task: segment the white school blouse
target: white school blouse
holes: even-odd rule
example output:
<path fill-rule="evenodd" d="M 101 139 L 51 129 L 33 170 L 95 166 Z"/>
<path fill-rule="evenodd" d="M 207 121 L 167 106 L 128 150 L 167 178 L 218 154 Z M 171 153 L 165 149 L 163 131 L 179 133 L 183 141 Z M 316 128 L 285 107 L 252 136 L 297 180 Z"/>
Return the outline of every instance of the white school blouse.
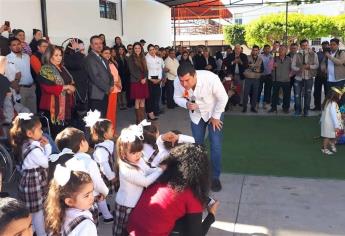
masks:
<path fill-rule="evenodd" d="M 49 143 L 44 146 L 44 148 L 41 146 L 39 141 L 31 141 L 30 148 L 37 147 L 30 152 L 24 160 L 22 165 L 22 169 L 33 169 L 41 167 L 46 168 L 48 168 L 48 158 L 52 151 L 52 147 Z M 24 154 L 25 150 L 23 150 Z"/>
<path fill-rule="evenodd" d="M 158 167 L 161 162 L 167 158 L 170 152 L 170 151 L 166 149 L 164 145 L 164 141 L 162 139 L 162 135 L 160 135 L 157 139 L 156 143 L 158 147 L 159 151 L 157 155 L 156 155 L 151 163 L 151 166 L 156 167 Z M 148 162 L 155 150 L 153 149 L 151 145 L 145 143 L 144 145 L 143 152 L 143 157 L 146 162 Z M 178 143 L 195 143 L 195 139 L 192 137 L 187 135 L 179 134 L 178 137 L 179 135 Z"/>
<path fill-rule="evenodd" d="M 115 178 L 115 172 L 113 171 L 112 170 L 109 164 L 109 152 L 110 154 L 110 158 L 113 158 L 114 146 L 114 142 L 110 140 L 105 140 L 104 142 L 100 143 L 95 146 L 95 150 L 93 154 L 93 159 L 98 163 L 100 167 L 100 171 L 105 175 L 108 180 L 111 180 Z M 109 151 L 108 152 L 102 148 L 97 148 L 97 146 L 101 146 L 107 149 Z M 113 160 L 113 164 L 115 161 L 116 160 Z"/>
<path fill-rule="evenodd" d="M 66 162 L 66 165 L 68 168 L 68 164 L 71 160 L 76 159 L 84 163 L 84 167 L 91 178 L 93 182 L 94 186 L 94 195 L 96 196 L 100 194 L 104 195 L 102 196 L 107 196 L 109 192 L 109 190 L 102 178 L 101 175 L 99 168 L 97 164 L 91 157 L 91 156 L 86 153 L 76 153 L 72 159 Z"/>
<path fill-rule="evenodd" d="M 90 211 L 86 210 L 82 210 L 74 208 L 68 208 L 65 213 L 65 219 L 63 225 L 63 229 L 67 228 L 69 223 L 79 216 L 84 216 L 89 219 L 87 219 L 83 220 L 79 225 L 75 227 L 73 231 L 69 234 L 67 235 L 72 236 L 97 236 L 97 230 L 96 226 L 93 222 L 92 219 L 92 215 Z"/>
<path fill-rule="evenodd" d="M 197 81 L 195 89 L 188 89 L 189 99 L 193 96 L 195 97 L 195 101 L 199 108 L 193 112 L 189 111 L 189 113 L 191 120 L 194 124 L 198 124 L 201 118 L 206 122 L 212 117 L 216 119 L 220 119 L 221 115 L 224 111 L 228 100 L 228 96 L 222 83 L 217 75 L 209 71 L 203 70 L 197 70 L 196 73 Z M 185 90 L 180 83 L 178 77 L 174 82 L 174 99 L 175 103 L 181 107 L 186 108 L 187 99 L 184 96 Z"/>
<path fill-rule="evenodd" d="M 153 183 L 161 174 L 163 172 L 161 168 L 151 168 L 146 165 L 145 161 L 141 158 L 138 164 L 137 163 L 138 168 L 131 165 L 120 160 L 119 161 L 119 172 L 120 186 L 117 194 L 116 195 L 116 203 L 122 206 L 133 208 L 135 207 L 143 191 L 143 189 L 147 187 Z"/>

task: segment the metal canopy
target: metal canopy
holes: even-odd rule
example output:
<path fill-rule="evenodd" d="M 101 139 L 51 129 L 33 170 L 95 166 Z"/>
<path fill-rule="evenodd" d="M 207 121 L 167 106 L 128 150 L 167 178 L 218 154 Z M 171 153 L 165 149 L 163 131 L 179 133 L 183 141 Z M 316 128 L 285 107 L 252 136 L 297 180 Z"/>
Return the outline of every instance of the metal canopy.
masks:
<path fill-rule="evenodd" d="M 199 0 L 155 0 L 170 7 L 178 6 L 178 5 L 194 2 L 199 2 Z"/>

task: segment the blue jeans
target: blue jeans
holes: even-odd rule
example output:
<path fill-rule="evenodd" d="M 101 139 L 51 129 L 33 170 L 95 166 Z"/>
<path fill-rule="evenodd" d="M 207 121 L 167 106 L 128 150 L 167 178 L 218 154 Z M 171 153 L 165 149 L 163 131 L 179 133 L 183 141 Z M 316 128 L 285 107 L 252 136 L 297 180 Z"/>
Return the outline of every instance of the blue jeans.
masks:
<path fill-rule="evenodd" d="M 210 142 L 211 161 L 212 167 L 212 173 L 213 179 L 219 179 L 221 171 L 221 162 L 222 146 L 223 130 L 224 126 L 221 130 L 216 129 L 214 132 L 212 124 L 201 119 L 198 124 L 193 124 L 195 123 L 191 122 L 191 127 L 193 136 L 197 145 L 198 144 L 204 145 L 205 138 L 206 128 L 208 128 L 208 134 Z M 224 119 L 224 115 L 222 114 L 220 118 L 222 122 Z"/>
<path fill-rule="evenodd" d="M 302 90 L 303 88 L 304 96 L 304 112 L 307 113 L 310 109 L 311 95 L 313 84 L 313 79 L 308 79 L 310 80 L 304 80 L 298 81 L 300 80 L 295 80 L 294 84 L 294 88 L 295 94 L 294 92 L 295 98 L 295 108 L 296 112 L 301 113 L 302 111 L 302 106 L 301 102 Z"/>

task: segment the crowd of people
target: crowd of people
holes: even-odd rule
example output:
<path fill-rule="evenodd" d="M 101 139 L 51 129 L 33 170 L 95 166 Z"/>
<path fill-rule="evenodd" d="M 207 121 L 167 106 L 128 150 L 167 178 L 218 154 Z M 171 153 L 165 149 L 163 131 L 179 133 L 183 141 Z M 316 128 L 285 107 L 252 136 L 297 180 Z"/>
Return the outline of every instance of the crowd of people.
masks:
<path fill-rule="evenodd" d="M 288 46 L 275 42 L 272 47 L 266 44 L 262 50 L 257 46 L 253 46 L 250 55 L 244 54 L 240 44 L 211 56 L 206 47 L 199 47 L 196 52 L 183 47 L 170 47 L 164 48 L 152 44 L 146 45 L 145 39 L 125 46 L 120 37 L 116 37 L 112 47 L 107 46 L 104 34 L 95 35 L 90 38 L 90 48 L 86 50 L 84 42 L 76 38 L 71 39 L 65 48 L 55 45 L 42 35 L 40 30 L 34 29 L 31 44 L 26 43 L 24 30 L 11 30 L 8 25 L 2 25 L 0 32 L 9 32 L 9 39 L 0 35 L 0 69 L 0 91 L 1 123 L 10 125 L 10 139 L 20 172 L 18 200 L 8 197 L 0 199 L 0 233 L 7 235 L 32 235 L 31 221 L 36 235 L 97 235 L 98 215 L 102 215 L 104 223 L 113 223 L 113 235 L 205 235 L 214 221 L 219 202 L 209 198 L 209 191 L 220 191 L 221 158 L 224 111 L 236 105 L 242 106 L 242 112 L 247 112 L 248 102 L 252 112 L 257 113 L 260 102 L 270 112 L 277 112 L 282 90 L 282 108 L 284 113 L 290 113 L 291 88 L 294 92 L 294 114 L 308 116 L 310 108 L 312 89 L 314 85 L 314 110 L 323 112 L 321 120 L 323 141 L 322 153 L 329 154 L 336 152 L 335 139 L 342 128 L 339 106 L 345 82 L 345 52 L 339 50 L 339 40 L 335 38 L 322 44 L 322 51 L 316 53 L 310 48 L 306 39 Z M 178 106 L 189 110 L 193 137 L 182 134 L 175 129 L 161 135 L 154 123 L 164 111 L 162 104 L 171 110 Z M 135 107 L 135 123 L 120 131 L 116 131 L 117 106 L 122 110 Z M 43 134 L 40 114 L 48 118 L 53 143 Z M 204 146 L 206 129 L 210 140 L 210 166 Z M 327 96 L 323 103 L 321 97 L 322 85 Z M 115 204 L 109 205 L 109 195 L 114 197 Z M 208 216 L 202 221 L 202 212 L 207 209 Z"/>

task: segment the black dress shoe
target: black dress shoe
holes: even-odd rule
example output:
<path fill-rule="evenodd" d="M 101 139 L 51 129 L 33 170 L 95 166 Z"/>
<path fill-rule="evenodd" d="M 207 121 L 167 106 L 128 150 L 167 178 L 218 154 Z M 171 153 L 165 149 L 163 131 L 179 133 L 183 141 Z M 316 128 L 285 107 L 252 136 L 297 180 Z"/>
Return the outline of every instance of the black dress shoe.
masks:
<path fill-rule="evenodd" d="M 312 109 L 310 110 L 314 111 L 321 111 L 321 108 L 315 107 Z"/>
<path fill-rule="evenodd" d="M 270 113 L 277 113 L 277 110 L 272 108 L 267 112 Z"/>
<path fill-rule="evenodd" d="M 245 107 L 243 107 L 242 112 L 242 113 L 246 113 L 247 112 L 247 108 Z"/>
<path fill-rule="evenodd" d="M 217 192 L 221 191 L 222 187 L 221 183 L 219 179 L 213 179 L 212 183 L 211 184 L 211 189 L 213 192 Z"/>
<path fill-rule="evenodd" d="M 259 113 L 258 112 L 255 108 L 251 108 L 251 112 L 255 113 Z"/>

